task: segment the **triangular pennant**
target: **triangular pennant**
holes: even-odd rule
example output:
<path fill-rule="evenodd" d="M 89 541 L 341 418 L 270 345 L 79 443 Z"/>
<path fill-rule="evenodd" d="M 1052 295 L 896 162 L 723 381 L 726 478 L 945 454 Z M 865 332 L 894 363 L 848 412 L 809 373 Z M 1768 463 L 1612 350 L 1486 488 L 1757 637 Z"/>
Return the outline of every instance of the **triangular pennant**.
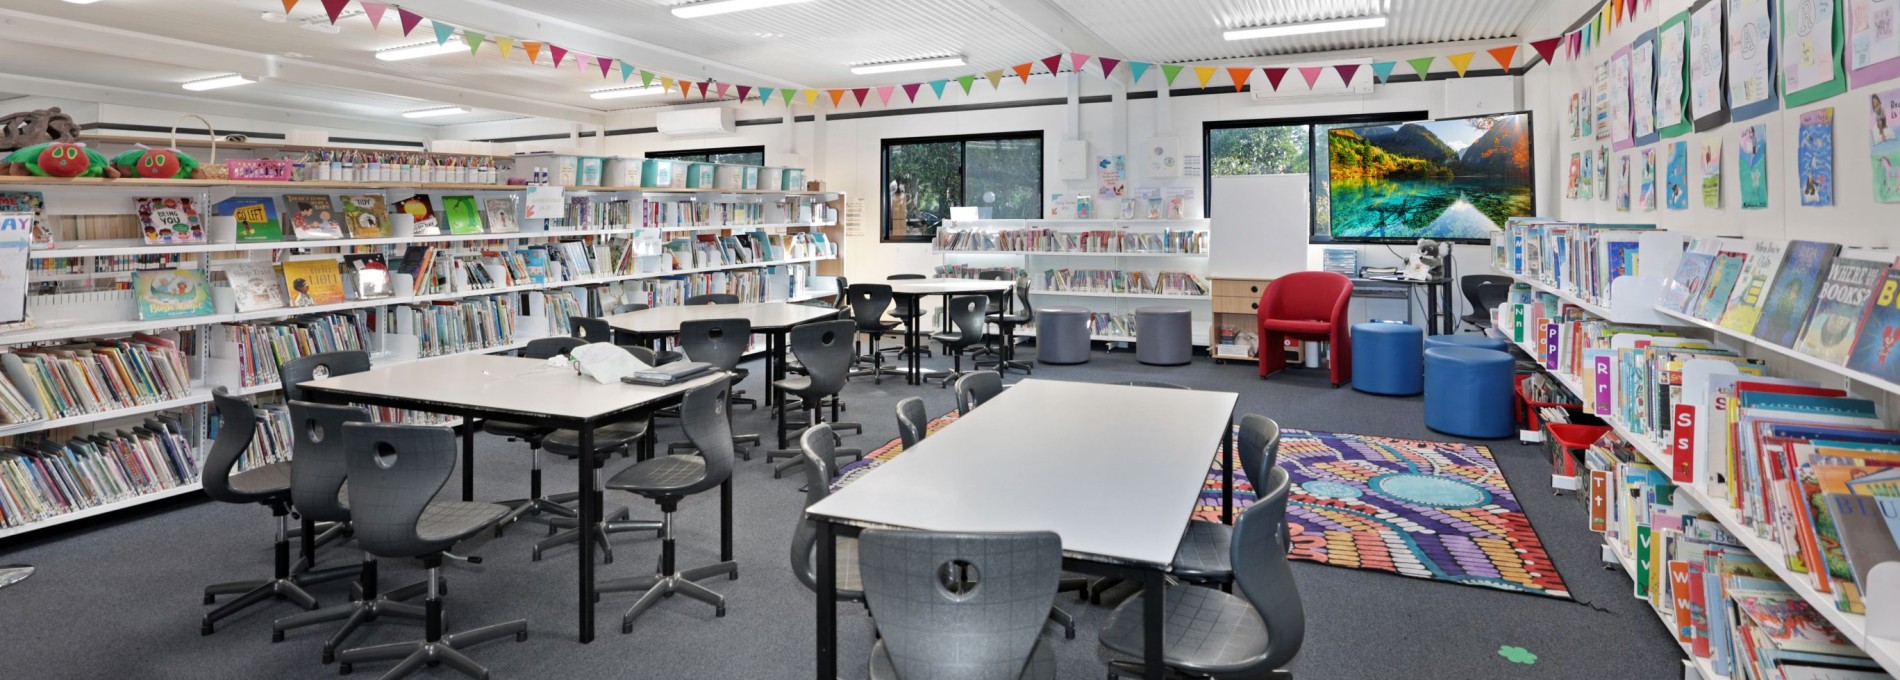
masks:
<path fill-rule="evenodd" d="M 672 78 L 663 76 L 660 79 L 661 81 L 663 93 L 670 91 L 673 89 L 675 82 Z"/>
<path fill-rule="evenodd" d="M 914 103 L 916 95 L 922 85 L 921 83 L 910 83 L 902 86 L 903 91 L 905 92 L 910 102 Z"/>
<path fill-rule="evenodd" d="M 742 103 L 745 102 L 752 89 L 751 86 L 737 85 L 735 89 L 737 93 L 738 101 Z"/>
<path fill-rule="evenodd" d="M 1114 69 L 1122 62 L 1118 59 L 1103 57 L 1097 57 L 1096 61 L 1101 70 L 1103 77 L 1106 78 L 1110 77 Z"/>
<path fill-rule="evenodd" d="M 870 88 L 854 88 L 851 91 L 856 100 L 857 104 L 862 107 L 865 101 L 866 96 L 869 94 Z"/>
<path fill-rule="evenodd" d="M 642 79 L 643 86 L 651 86 L 656 74 L 647 70 L 641 70 L 640 74 Z"/>
<path fill-rule="evenodd" d="M 972 75 L 965 75 L 956 79 L 967 96 L 970 92 L 971 88 L 976 77 Z M 1000 76 L 1000 72 L 998 72 L 999 78 Z"/>
<path fill-rule="evenodd" d="M 603 57 L 597 59 L 597 64 L 603 78 L 608 77 L 612 67 L 611 65 L 612 59 Z"/>
<path fill-rule="evenodd" d="M 1183 68 L 1183 66 L 1174 64 L 1161 64 L 1160 68 L 1168 85 L 1172 86 L 1176 78 Z"/>
<path fill-rule="evenodd" d="M 1635 14 L 1636 14 L 1637 8 L 1635 0 L 1625 0 L 1628 6 L 1628 17 L 1633 19 Z"/>
<path fill-rule="evenodd" d="M 282 5 L 286 14 L 292 11 L 292 10 L 299 0 L 282 0 Z"/>
<path fill-rule="evenodd" d="M 1040 60 L 1051 75 L 1055 75 L 1059 73 L 1062 56 L 1060 53 L 1049 57 L 1044 58 Z M 1026 73 L 1024 76 L 1026 83 Z"/>
<path fill-rule="evenodd" d="M 943 95 L 944 89 L 948 81 L 945 79 L 940 79 L 929 82 L 929 84 L 938 99 L 942 99 Z"/>
<path fill-rule="evenodd" d="M 398 7 L 397 10 L 403 35 L 406 37 L 414 30 L 421 20 L 421 16 Z"/>
<path fill-rule="evenodd" d="M 816 103 L 818 94 L 818 90 L 813 90 L 809 89 L 804 91 L 804 98 L 808 106 Z"/>
<path fill-rule="evenodd" d="M 377 2 L 372 2 L 365 0 L 359 0 L 359 6 L 364 10 L 366 18 L 370 21 L 373 30 L 379 30 L 381 21 L 388 7 L 387 3 Z"/>
<path fill-rule="evenodd" d="M 507 37 L 496 37 L 492 39 L 496 44 L 502 58 L 505 60 L 509 58 L 511 50 L 514 44 L 514 39 Z"/>
<path fill-rule="evenodd" d="M 1313 66 L 1315 67 L 1299 67 L 1298 69 L 1304 79 L 1307 83 L 1310 89 L 1315 87 L 1317 79 L 1323 72 L 1323 67 Z"/>
<path fill-rule="evenodd" d="M 594 62 L 593 58 L 582 53 L 572 52 L 577 57 L 571 61 L 576 65 L 577 71 L 586 72 L 588 66 Z"/>
<path fill-rule="evenodd" d="M 1452 65 L 1461 78 L 1464 76 L 1470 63 L 1476 54 L 1472 52 L 1467 52 L 1447 56 L 1446 58 Z"/>
<path fill-rule="evenodd" d="M 544 43 L 533 41 L 522 41 L 521 46 L 527 54 L 529 63 L 536 63 Z"/>
<path fill-rule="evenodd" d="M 992 86 L 994 90 L 1000 87 L 999 83 L 1003 74 L 1003 70 L 994 70 L 985 73 L 984 76 Z M 968 89 L 966 85 L 966 91 Z"/>
<path fill-rule="evenodd" d="M 454 26 L 437 21 L 432 20 L 432 27 L 439 45 L 446 44 L 448 40 L 452 37 L 455 30 Z"/>
<path fill-rule="evenodd" d="M 1620 22 L 1624 15 L 1624 0 L 1611 0 L 1611 2 L 1606 8 L 1609 12 L 1608 26 L 1613 29 Z M 1636 4 L 1630 1 L 1629 6 L 1632 10 Z"/>
<path fill-rule="evenodd" d="M 877 87 L 876 90 L 880 98 L 882 105 L 888 106 L 890 97 L 895 90 L 895 86 L 886 85 Z"/>
<path fill-rule="evenodd" d="M 1288 68 L 1278 67 L 1265 67 L 1264 71 L 1270 85 L 1270 88 L 1277 91 L 1282 81 L 1289 70 Z"/>
<path fill-rule="evenodd" d="M 1388 80 L 1397 62 L 1375 62 L 1371 64 L 1371 68 L 1377 77 L 1378 81 L 1383 84 Z"/>
<path fill-rule="evenodd" d="M 1071 71 L 1075 73 L 1080 73 L 1084 65 L 1091 59 L 1090 55 L 1075 53 L 1071 53 L 1070 57 L 1071 67 Z"/>
<path fill-rule="evenodd" d="M 550 52 L 554 67 L 558 69 L 569 50 L 550 44 L 549 43 L 548 48 Z"/>
<path fill-rule="evenodd" d="M 1138 83 L 1147 70 L 1151 65 L 1150 63 L 1134 61 L 1130 61 L 1129 64 L 1133 83 Z"/>
<path fill-rule="evenodd" d="M 780 91 L 782 102 L 789 106 L 798 91 L 796 88 L 786 88 Z"/>
<path fill-rule="evenodd" d="M 1436 57 L 1422 57 L 1407 60 L 1407 62 L 1415 71 L 1421 81 L 1426 80 L 1429 71 Z"/>
<path fill-rule="evenodd" d="M 689 97 L 692 84 L 690 81 L 682 80 L 675 81 L 675 82 L 683 97 Z"/>
<path fill-rule="evenodd" d="M 1486 51 L 1501 67 L 1507 71 L 1511 69 L 1515 54 L 1518 49 L 1517 45 L 1503 46 L 1505 47 L 1494 48 Z"/>
<path fill-rule="evenodd" d="M 1012 67 L 1014 71 L 1025 85 L 1033 68 L 1033 63 L 1025 63 Z"/>
<path fill-rule="evenodd" d="M 636 69 L 633 65 L 623 60 L 620 64 L 620 70 L 622 75 L 623 83 L 629 82 Z"/>
<path fill-rule="evenodd" d="M 322 4 L 330 23 L 335 24 L 343 10 L 347 7 L 349 0 L 322 0 Z"/>
<path fill-rule="evenodd" d="M 721 82 L 715 84 L 716 97 L 720 99 L 724 99 L 730 86 L 728 83 Z"/>
<path fill-rule="evenodd" d="M 1547 63 L 1553 62 L 1554 57 L 1557 46 L 1564 39 L 1561 37 L 1556 37 L 1534 41 L 1530 44 L 1540 57 Z"/>
<path fill-rule="evenodd" d="M 1225 68 L 1236 91 L 1239 91 L 1245 84 L 1254 70 L 1252 67 L 1240 68 L 1231 68 Z"/>
<path fill-rule="evenodd" d="M 1194 70 L 1201 87 L 1204 89 L 1209 82 L 1212 76 L 1217 70 L 1215 67 L 1200 66 L 1195 66 Z"/>
<path fill-rule="evenodd" d="M 704 81 L 700 81 L 695 84 L 702 99 L 706 98 L 708 86 L 708 82 Z"/>
<path fill-rule="evenodd" d="M 835 107 L 839 106 L 842 98 L 846 91 L 841 89 L 831 89 L 826 91 L 834 108 Z"/>
<path fill-rule="evenodd" d="M 1342 82 L 1349 86 L 1352 82 L 1353 78 L 1360 67 L 1358 64 L 1340 64 L 1333 67 L 1340 77 Z"/>
<path fill-rule="evenodd" d="M 775 89 L 776 88 L 760 86 L 756 88 L 758 92 L 761 103 L 769 104 Z"/>
<path fill-rule="evenodd" d="M 462 37 L 463 42 L 470 47 L 471 55 L 475 55 L 479 48 L 485 41 L 485 36 L 480 33 L 464 30 Z"/>

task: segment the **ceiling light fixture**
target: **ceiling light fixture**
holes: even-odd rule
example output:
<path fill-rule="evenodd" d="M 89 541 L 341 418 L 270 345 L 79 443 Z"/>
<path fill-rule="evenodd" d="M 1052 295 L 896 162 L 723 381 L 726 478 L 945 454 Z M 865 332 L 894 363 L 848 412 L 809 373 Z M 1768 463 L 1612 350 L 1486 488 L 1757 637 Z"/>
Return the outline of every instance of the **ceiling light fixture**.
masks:
<path fill-rule="evenodd" d="M 591 91 L 589 97 L 602 100 L 666 94 L 667 90 L 657 85 L 653 86 L 608 89 Z"/>
<path fill-rule="evenodd" d="M 99 0 L 63 0 L 66 2 L 72 4 L 77 4 L 82 5 L 91 4 L 101 1 Z"/>
<path fill-rule="evenodd" d="M 398 61 L 446 54 L 468 52 L 468 47 L 455 40 L 443 43 L 430 42 L 375 51 L 375 58 L 384 61 Z"/>
<path fill-rule="evenodd" d="M 696 18 L 808 1 L 806 0 L 705 0 L 705 1 L 676 6 L 671 9 L 672 14 L 680 18 Z"/>
<path fill-rule="evenodd" d="M 222 76 L 182 83 L 182 88 L 191 91 L 204 91 L 258 82 L 256 77 L 239 74 L 231 74 Z"/>
<path fill-rule="evenodd" d="M 461 106 L 446 106 L 433 108 L 405 111 L 402 115 L 406 118 L 421 118 L 470 113 L 471 109 Z"/>
<path fill-rule="evenodd" d="M 965 59 L 960 55 L 942 57 L 935 57 L 913 60 L 852 66 L 850 70 L 855 75 L 865 75 L 960 66 L 966 65 Z"/>
<path fill-rule="evenodd" d="M 1387 25 L 1387 19 L 1383 15 L 1366 17 L 1266 26 L 1225 31 L 1223 37 L 1229 41 L 1351 30 L 1381 28 Z"/>

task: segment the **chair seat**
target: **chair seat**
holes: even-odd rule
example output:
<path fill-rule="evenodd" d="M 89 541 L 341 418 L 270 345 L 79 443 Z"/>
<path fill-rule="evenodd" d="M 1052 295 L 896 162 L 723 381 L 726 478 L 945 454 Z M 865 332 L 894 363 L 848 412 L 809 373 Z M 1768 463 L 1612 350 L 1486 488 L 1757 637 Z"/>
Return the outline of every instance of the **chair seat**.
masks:
<path fill-rule="evenodd" d="M 1039 638 L 1032 649 L 1031 654 L 1020 676 L 1021 680 L 1054 680 L 1056 676 L 1056 663 L 1050 648 Z M 898 678 L 882 639 L 874 644 L 871 656 L 870 667 L 870 679 L 875 680 L 897 680 Z"/>
<path fill-rule="evenodd" d="M 1232 527 L 1218 522 L 1191 521 L 1184 536 L 1173 563 L 1173 572 L 1184 580 L 1212 581 L 1232 581 L 1231 552 Z"/>
<path fill-rule="evenodd" d="M 961 332 L 952 332 L 948 333 L 941 332 L 937 333 L 932 333 L 930 336 L 933 341 L 953 346 L 963 346 L 976 343 L 973 341 L 966 341 Z"/>
<path fill-rule="evenodd" d="M 706 462 L 698 455 L 687 454 L 683 455 L 663 455 L 637 463 L 614 475 L 605 484 L 606 488 L 652 497 L 673 495 L 697 484 L 706 476 Z"/>
<path fill-rule="evenodd" d="M 1023 324 L 1029 321 L 1029 316 L 1022 314 L 989 313 L 986 317 L 989 322 L 994 323 L 1002 323 Z"/>
<path fill-rule="evenodd" d="M 1165 597 L 1167 610 L 1164 617 L 1164 660 L 1167 666 L 1191 672 L 1206 673 L 1251 662 L 1266 652 L 1268 643 L 1267 629 L 1258 612 L 1244 599 L 1212 588 L 1193 586 L 1168 587 Z M 1117 654 L 1138 659 L 1144 654 L 1143 598 L 1135 596 L 1114 609 L 1100 634 L 1101 644 Z"/>
<path fill-rule="evenodd" d="M 1322 321 L 1306 321 L 1271 319 L 1260 320 L 1261 327 L 1266 330 L 1300 334 L 1317 335 L 1328 335 L 1333 327 L 1330 323 Z"/>
<path fill-rule="evenodd" d="M 862 601 L 864 597 L 858 554 L 859 550 L 857 537 L 838 537 L 836 541 L 836 598 L 845 601 Z M 813 565 L 817 563 L 816 555 L 817 549 L 814 544 L 809 563 Z"/>
<path fill-rule="evenodd" d="M 417 534 L 422 540 L 432 542 L 455 542 L 482 531 L 506 514 L 510 510 L 507 506 L 491 503 L 448 501 L 437 501 L 429 504 L 423 511 L 417 523 Z"/>
<path fill-rule="evenodd" d="M 540 427 L 519 423 L 490 420 L 484 420 L 482 424 L 482 431 L 488 434 L 519 439 L 530 439 L 543 436 L 550 432 L 549 428 Z"/>
<path fill-rule="evenodd" d="M 228 476 L 228 484 L 233 492 L 248 495 L 269 495 L 288 494 L 291 484 L 291 464 L 287 461 L 269 464 L 240 473 Z"/>
<path fill-rule="evenodd" d="M 798 396 L 804 396 L 805 392 L 812 388 L 812 379 L 808 376 L 796 376 L 772 382 L 773 387 Z"/>
<path fill-rule="evenodd" d="M 649 427 L 649 419 L 643 418 L 635 420 L 618 422 L 602 427 L 596 428 L 594 432 L 595 452 L 601 452 L 614 450 L 628 445 L 644 436 Z M 579 430 L 562 429 L 547 435 L 542 441 L 543 448 L 552 453 L 572 458 L 579 457 Z"/>

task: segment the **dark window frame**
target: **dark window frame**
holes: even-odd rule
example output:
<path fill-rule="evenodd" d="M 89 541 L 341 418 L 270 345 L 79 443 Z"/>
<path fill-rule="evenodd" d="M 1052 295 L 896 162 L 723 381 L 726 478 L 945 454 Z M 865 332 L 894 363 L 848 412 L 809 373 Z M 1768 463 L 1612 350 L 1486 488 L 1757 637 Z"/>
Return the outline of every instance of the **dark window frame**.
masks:
<path fill-rule="evenodd" d="M 1202 126 L 1201 147 L 1204 169 L 1202 178 L 1203 214 L 1211 215 L 1211 192 L 1213 172 L 1212 138 L 1215 130 L 1262 127 L 1306 126 L 1309 143 L 1307 172 L 1310 183 L 1314 170 L 1314 158 L 1325 149 L 1316 150 L 1311 147 L 1313 126 L 1326 124 L 1339 125 L 1355 125 L 1389 123 L 1395 120 L 1404 121 L 1432 120 L 1428 111 L 1396 111 L 1392 112 L 1236 120 L 1205 121 Z M 1313 228 L 1317 223 L 1317 201 L 1309 200 L 1308 244 L 1332 243 L 1330 237 L 1314 233 Z"/>
<path fill-rule="evenodd" d="M 650 151 L 643 154 L 645 158 L 668 159 L 690 159 L 702 156 L 709 158 L 714 155 L 727 154 L 738 154 L 757 153 L 761 161 L 757 165 L 764 166 L 766 158 L 765 146 L 761 145 L 747 146 L 697 149 Z"/>
<path fill-rule="evenodd" d="M 930 234 L 891 236 L 889 228 L 890 190 L 890 150 L 892 146 L 939 143 L 957 143 L 961 154 L 957 173 L 962 177 L 968 151 L 966 144 L 972 142 L 1033 140 L 1037 141 L 1036 215 L 1041 218 L 1043 207 L 1043 190 L 1046 178 L 1047 142 L 1044 130 L 1025 130 L 1013 132 L 942 135 L 917 137 L 885 138 L 881 140 L 880 149 L 879 219 L 877 225 L 880 243 L 931 243 L 934 237 Z"/>

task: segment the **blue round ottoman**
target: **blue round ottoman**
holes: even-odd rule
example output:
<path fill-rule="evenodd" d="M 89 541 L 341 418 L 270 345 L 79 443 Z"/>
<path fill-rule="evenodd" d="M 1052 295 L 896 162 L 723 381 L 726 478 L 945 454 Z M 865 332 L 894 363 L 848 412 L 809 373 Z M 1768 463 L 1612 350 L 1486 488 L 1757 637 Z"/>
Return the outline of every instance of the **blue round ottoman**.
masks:
<path fill-rule="evenodd" d="M 1430 429 L 1451 435 L 1479 439 L 1494 439 L 1512 436 L 1516 432 L 1512 414 L 1514 373 L 1514 361 L 1509 354 L 1501 351 L 1468 347 L 1432 347 L 1424 351 L 1425 407 L 1425 422 Z"/>
<path fill-rule="evenodd" d="M 1354 370 L 1352 385 L 1355 390 L 1372 394 L 1406 396 L 1419 394 L 1423 389 L 1421 355 L 1425 338 L 1423 329 L 1409 324 L 1375 323 L 1363 323 L 1352 326 L 1352 359 Z"/>
<path fill-rule="evenodd" d="M 1036 310 L 1037 362 L 1044 364 L 1078 364 L 1090 361 L 1091 337 L 1088 310 L 1079 308 L 1044 307 Z"/>
<path fill-rule="evenodd" d="M 1435 335 L 1425 338 L 1424 349 L 1430 349 L 1436 347 L 1468 347 L 1501 351 L 1507 351 L 1508 344 L 1503 340 L 1480 334 L 1464 334 L 1460 335 Z"/>

